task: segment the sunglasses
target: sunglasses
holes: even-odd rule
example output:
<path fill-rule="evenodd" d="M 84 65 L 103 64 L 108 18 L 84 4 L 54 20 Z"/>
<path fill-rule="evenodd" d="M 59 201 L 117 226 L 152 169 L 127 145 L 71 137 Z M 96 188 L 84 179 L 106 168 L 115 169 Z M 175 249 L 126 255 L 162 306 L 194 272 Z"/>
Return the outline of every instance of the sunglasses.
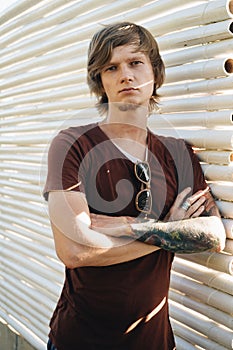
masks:
<path fill-rule="evenodd" d="M 149 163 L 144 161 L 145 162 L 139 162 L 134 165 L 134 169 L 136 178 L 141 182 L 141 189 L 137 194 L 135 200 L 136 209 L 141 212 L 146 214 L 150 214 L 151 213 L 152 205 L 152 197 L 150 188 L 151 174 Z"/>

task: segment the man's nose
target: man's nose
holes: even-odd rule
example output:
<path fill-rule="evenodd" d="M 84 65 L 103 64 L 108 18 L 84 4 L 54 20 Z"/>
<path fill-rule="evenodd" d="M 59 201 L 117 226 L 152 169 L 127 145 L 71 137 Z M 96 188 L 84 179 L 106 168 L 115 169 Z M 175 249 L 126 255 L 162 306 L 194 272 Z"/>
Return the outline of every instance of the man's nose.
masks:
<path fill-rule="evenodd" d="M 120 70 L 120 79 L 121 83 L 129 82 L 133 80 L 133 75 L 131 70 L 130 67 L 129 67 L 125 65 L 126 66 L 122 66 Z"/>

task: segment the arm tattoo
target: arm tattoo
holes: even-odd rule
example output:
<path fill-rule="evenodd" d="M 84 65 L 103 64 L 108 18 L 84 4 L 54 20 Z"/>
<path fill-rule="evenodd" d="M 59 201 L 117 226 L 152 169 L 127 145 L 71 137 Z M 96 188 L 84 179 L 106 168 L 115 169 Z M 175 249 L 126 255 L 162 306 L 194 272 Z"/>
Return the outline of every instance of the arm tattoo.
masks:
<path fill-rule="evenodd" d="M 210 226 L 210 220 L 206 221 L 206 219 L 212 219 L 210 218 L 202 218 L 199 221 L 195 219 L 191 219 L 164 223 L 151 220 L 137 224 L 131 224 L 132 232 L 133 237 L 142 242 L 160 247 L 166 250 L 177 253 L 195 253 L 210 250 L 218 251 L 220 244 L 220 237 L 216 233 L 216 229 L 213 230 L 213 225 L 217 226 L 215 220 Z"/>

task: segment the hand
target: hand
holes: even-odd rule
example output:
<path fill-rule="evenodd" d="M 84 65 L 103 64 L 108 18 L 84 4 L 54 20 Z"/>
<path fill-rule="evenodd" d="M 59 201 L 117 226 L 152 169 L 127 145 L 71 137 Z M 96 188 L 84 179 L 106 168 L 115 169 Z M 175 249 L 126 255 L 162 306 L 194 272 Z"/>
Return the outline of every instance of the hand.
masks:
<path fill-rule="evenodd" d="M 126 216 L 122 216 L 116 217 L 104 215 L 94 214 L 90 214 L 91 220 L 91 229 L 108 235 L 117 237 L 121 237 L 125 235 L 130 236 L 131 232 L 131 230 L 130 223 L 131 223 L 135 222 L 135 218 Z"/>
<path fill-rule="evenodd" d="M 206 209 L 204 204 L 206 200 L 207 199 L 205 195 L 209 192 L 209 188 L 202 190 L 197 191 L 196 193 L 191 196 L 187 198 L 187 195 L 191 192 L 191 188 L 187 187 L 180 193 L 178 195 L 174 203 L 169 212 L 166 216 L 164 220 L 166 222 L 170 221 L 174 221 L 191 218 L 199 217 L 205 210 Z"/>

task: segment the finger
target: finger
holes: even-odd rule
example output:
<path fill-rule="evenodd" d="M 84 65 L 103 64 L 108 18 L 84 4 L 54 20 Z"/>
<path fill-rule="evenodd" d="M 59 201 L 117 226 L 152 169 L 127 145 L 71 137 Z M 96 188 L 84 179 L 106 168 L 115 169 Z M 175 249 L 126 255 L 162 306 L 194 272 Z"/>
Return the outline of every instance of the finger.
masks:
<path fill-rule="evenodd" d="M 209 194 L 206 199 L 206 203 L 205 204 L 207 213 L 212 207 L 215 207 L 215 202 L 213 197 Z"/>
<path fill-rule="evenodd" d="M 195 218 L 200 216 L 205 210 L 205 206 L 203 205 L 201 206 L 200 206 L 198 210 L 191 215 L 192 218 Z"/>
<path fill-rule="evenodd" d="M 194 202 L 188 210 L 190 216 L 194 213 L 199 209 L 199 207 L 203 205 L 205 201 L 205 197 L 203 197 L 199 198 L 196 202 Z"/>
<path fill-rule="evenodd" d="M 90 213 L 90 217 L 93 219 L 95 219 L 97 215 L 93 213 Z"/>
<path fill-rule="evenodd" d="M 128 223 L 133 223 L 137 221 L 137 218 L 128 216 L 127 215 L 126 219 Z"/>
<path fill-rule="evenodd" d="M 184 200 L 191 191 L 191 189 L 192 188 L 188 187 L 186 188 L 181 192 L 178 194 L 176 199 L 174 203 L 174 206 L 179 207 L 180 207 Z"/>
<path fill-rule="evenodd" d="M 205 210 L 205 206 L 203 205 L 205 201 L 205 199 L 206 198 L 202 197 L 200 199 L 195 202 L 195 203 L 191 205 L 189 209 L 185 212 L 184 217 L 185 219 L 193 217 L 197 217 Z"/>
<path fill-rule="evenodd" d="M 191 204 L 198 200 L 199 198 L 203 196 L 203 197 L 207 198 L 205 196 L 208 192 L 209 191 L 209 187 L 208 187 L 204 190 L 200 190 L 198 191 L 188 198 Z"/>

